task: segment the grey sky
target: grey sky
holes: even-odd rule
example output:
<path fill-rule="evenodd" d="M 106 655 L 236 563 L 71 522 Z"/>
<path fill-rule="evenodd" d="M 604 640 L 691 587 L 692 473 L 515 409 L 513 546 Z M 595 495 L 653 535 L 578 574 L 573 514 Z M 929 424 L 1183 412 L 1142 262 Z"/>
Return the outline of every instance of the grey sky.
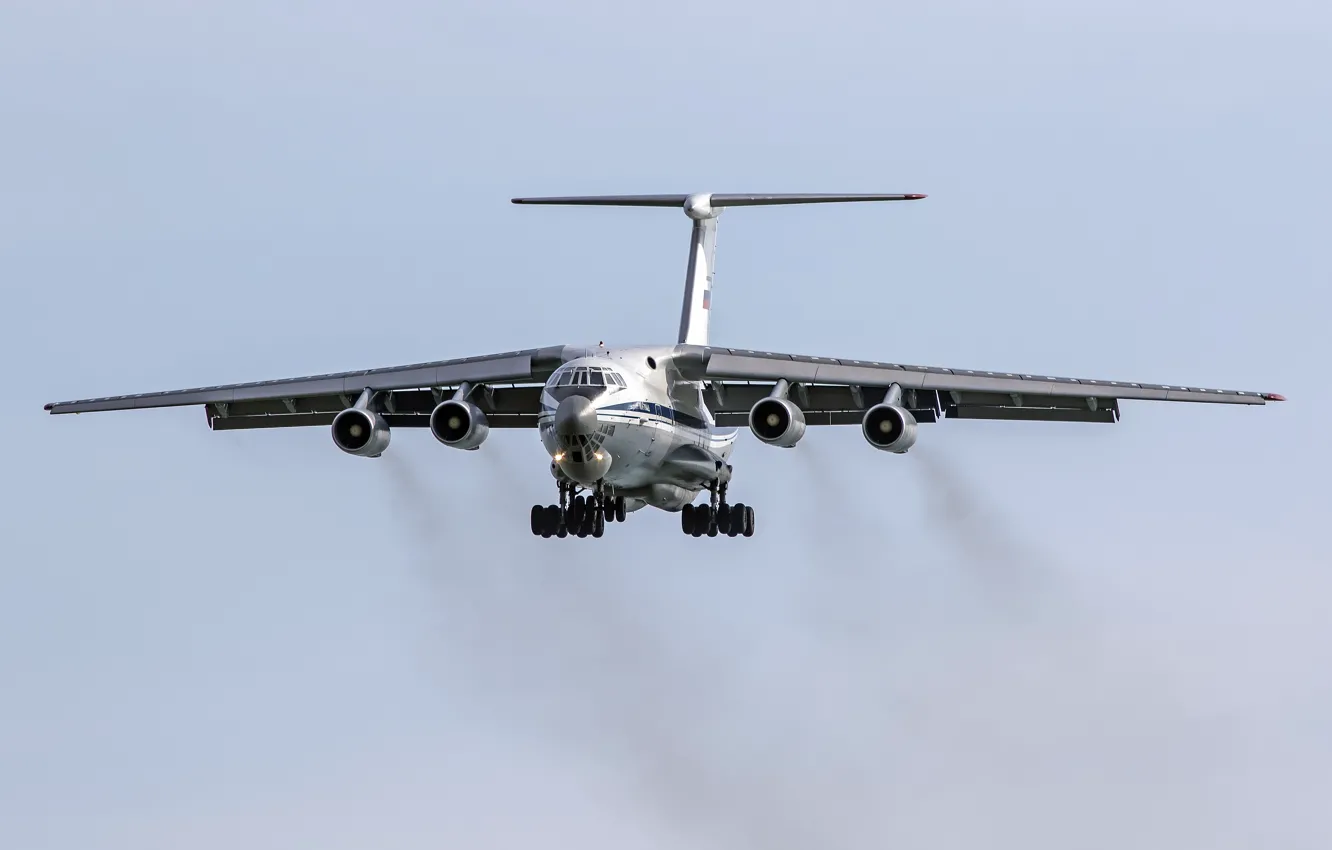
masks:
<path fill-rule="evenodd" d="M 1332 19 L 1323 3 L 931 3 L 896 12 L 870 3 L 458 4 L 78 3 L 8 1 L 0 9 L 0 347 L 10 368 L 0 521 L 0 845 L 13 848 L 582 847 L 1325 847 L 1331 832 L 1332 717 L 1327 401 Z M 341 455 L 324 431 L 210 434 L 198 409 L 49 418 L 44 401 L 363 368 L 562 342 L 668 342 L 675 336 L 688 223 L 671 211 L 517 208 L 515 194 L 698 191 L 926 191 L 909 206 L 735 210 L 721 221 L 712 331 L 716 342 L 813 354 L 1284 392 L 1292 401 L 1256 410 L 1128 403 L 1117 427 L 950 422 L 926 427 L 909 457 L 881 456 L 849 428 L 817 432 L 789 453 L 741 438 L 734 494 L 758 507 L 760 534 L 750 541 L 684 539 L 673 516 L 643 514 L 600 541 L 532 541 L 526 510 L 554 493 L 535 437 L 506 431 L 466 456 L 403 432 L 380 463 Z"/>

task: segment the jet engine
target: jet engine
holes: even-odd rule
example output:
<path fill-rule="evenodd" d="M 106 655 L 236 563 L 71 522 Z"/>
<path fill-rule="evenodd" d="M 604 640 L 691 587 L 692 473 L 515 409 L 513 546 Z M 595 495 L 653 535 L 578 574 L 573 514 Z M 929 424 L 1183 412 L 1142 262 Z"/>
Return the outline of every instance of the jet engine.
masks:
<path fill-rule="evenodd" d="M 759 401 L 752 407 L 749 416 L 749 425 L 755 436 L 763 442 L 785 448 L 793 447 L 804 435 L 806 428 L 806 421 L 802 410 L 788 399 L 770 396 Z"/>
<path fill-rule="evenodd" d="M 868 442 L 876 448 L 895 453 L 904 453 L 915 443 L 918 424 L 909 410 L 893 404 L 882 403 L 868 409 L 862 421 L 862 432 Z"/>
<path fill-rule="evenodd" d="M 388 424 L 381 415 L 373 411 L 358 407 L 344 409 L 335 417 L 332 424 L 332 436 L 335 443 L 341 450 L 353 455 L 365 457 L 378 457 L 385 451 L 390 442 L 390 430 Z"/>
<path fill-rule="evenodd" d="M 476 450 L 487 437 L 490 430 L 484 414 L 477 406 L 469 402 L 450 398 L 437 405 L 430 415 L 429 424 L 430 431 L 438 441 L 450 447 L 467 450 Z"/>

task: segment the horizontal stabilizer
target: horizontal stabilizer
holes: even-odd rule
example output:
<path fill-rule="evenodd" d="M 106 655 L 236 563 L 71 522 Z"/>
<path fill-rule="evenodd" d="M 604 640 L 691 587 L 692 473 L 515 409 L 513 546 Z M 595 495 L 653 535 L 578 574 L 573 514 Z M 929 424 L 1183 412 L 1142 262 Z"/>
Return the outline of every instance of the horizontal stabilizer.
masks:
<path fill-rule="evenodd" d="M 821 194 L 815 193 L 793 194 L 705 194 L 712 207 L 779 205 L 821 203 L 913 200 L 926 198 L 925 194 Z M 514 198 L 511 203 L 520 204 L 621 206 L 658 207 L 681 207 L 692 197 L 700 197 L 688 194 L 660 194 L 656 195 L 612 195 Z"/>

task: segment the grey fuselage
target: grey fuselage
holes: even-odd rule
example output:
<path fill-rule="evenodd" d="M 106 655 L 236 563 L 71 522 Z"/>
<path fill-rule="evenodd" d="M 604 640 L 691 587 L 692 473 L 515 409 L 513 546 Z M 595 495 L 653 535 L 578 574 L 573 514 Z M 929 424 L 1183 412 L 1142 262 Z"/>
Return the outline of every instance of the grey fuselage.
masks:
<path fill-rule="evenodd" d="M 672 364 L 675 346 L 567 348 L 566 362 L 550 376 L 542 391 L 538 428 L 541 441 L 552 458 L 552 475 L 589 488 L 601 483 L 612 493 L 624 497 L 630 510 L 647 505 L 674 512 L 691 503 L 701 490 L 730 479 L 729 459 L 739 430 L 718 428 L 705 402 L 702 383 L 683 378 Z"/>

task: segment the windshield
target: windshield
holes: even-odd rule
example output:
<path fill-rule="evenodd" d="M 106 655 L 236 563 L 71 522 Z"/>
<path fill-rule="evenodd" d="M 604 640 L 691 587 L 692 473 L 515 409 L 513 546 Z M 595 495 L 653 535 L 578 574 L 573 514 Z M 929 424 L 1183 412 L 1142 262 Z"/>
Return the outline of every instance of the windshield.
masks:
<path fill-rule="evenodd" d="M 567 367 L 553 375 L 548 385 L 552 396 L 559 402 L 572 395 L 580 395 L 590 399 L 601 395 L 607 391 L 626 387 L 623 377 L 609 367 L 580 365 Z"/>

